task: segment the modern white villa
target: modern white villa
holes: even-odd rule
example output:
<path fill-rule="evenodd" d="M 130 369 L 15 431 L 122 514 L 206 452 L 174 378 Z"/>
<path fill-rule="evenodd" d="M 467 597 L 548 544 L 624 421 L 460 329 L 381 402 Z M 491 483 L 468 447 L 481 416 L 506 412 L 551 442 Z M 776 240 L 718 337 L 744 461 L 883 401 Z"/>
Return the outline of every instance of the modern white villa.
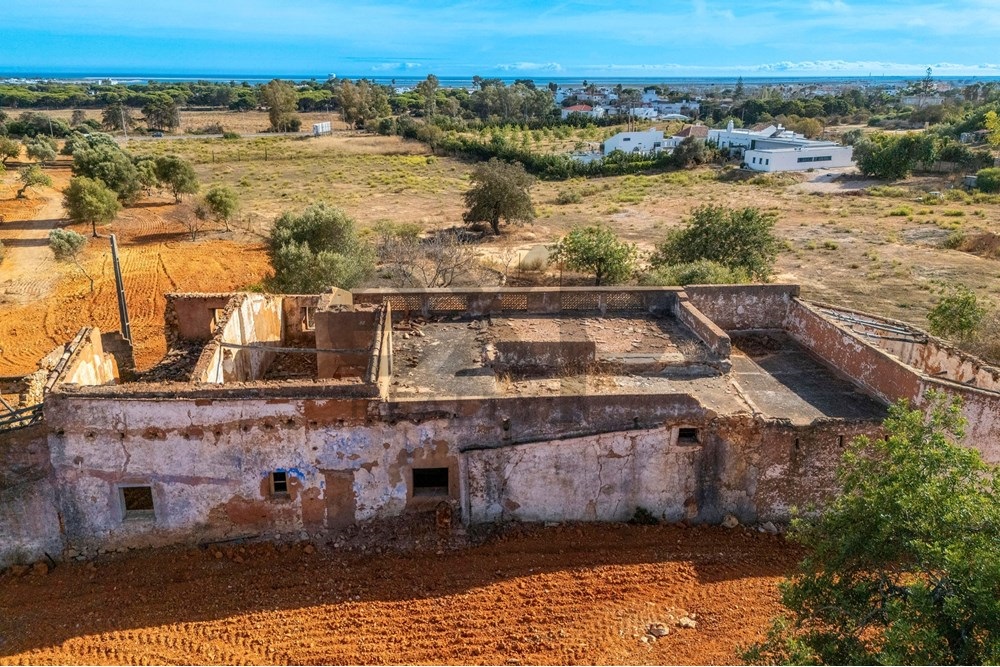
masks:
<path fill-rule="evenodd" d="M 653 154 L 658 153 L 663 149 L 665 141 L 663 131 L 652 128 L 646 131 L 626 132 L 621 132 L 605 140 L 603 147 L 603 155 L 606 156 L 616 150 L 628 153 L 648 153 Z"/>
<path fill-rule="evenodd" d="M 751 170 L 770 172 L 805 170 L 816 168 L 853 167 L 853 150 L 851 146 L 843 146 L 831 141 L 816 141 L 805 139 L 773 139 L 755 141 L 753 147 L 744 152 L 743 159 L 745 166 Z"/>

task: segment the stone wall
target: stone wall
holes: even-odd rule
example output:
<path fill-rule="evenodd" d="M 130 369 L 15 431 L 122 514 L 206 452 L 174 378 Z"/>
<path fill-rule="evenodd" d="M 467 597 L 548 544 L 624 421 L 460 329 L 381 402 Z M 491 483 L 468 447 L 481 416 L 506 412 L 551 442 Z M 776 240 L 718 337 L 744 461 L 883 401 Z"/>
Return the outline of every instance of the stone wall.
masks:
<path fill-rule="evenodd" d="M 799 293 L 799 286 L 778 284 L 770 285 L 730 285 L 686 286 L 684 290 L 691 302 L 710 320 L 725 331 L 756 329 L 781 329 L 789 308 Z"/>
<path fill-rule="evenodd" d="M 115 358 L 111 355 L 104 352 L 101 333 L 98 329 L 90 327 L 85 329 L 79 343 L 72 352 L 60 377 L 60 382 L 67 384 L 74 384 L 88 386 L 114 384 L 118 377 L 118 368 Z"/>
<path fill-rule="evenodd" d="M 25 564 L 42 559 L 46 553 L 58 559 L 63 547 L 54 481 L 47 442 L 48 427 L 44 424 L 0 434 L 0 538 L 0 568 L 15 563 Z"/>

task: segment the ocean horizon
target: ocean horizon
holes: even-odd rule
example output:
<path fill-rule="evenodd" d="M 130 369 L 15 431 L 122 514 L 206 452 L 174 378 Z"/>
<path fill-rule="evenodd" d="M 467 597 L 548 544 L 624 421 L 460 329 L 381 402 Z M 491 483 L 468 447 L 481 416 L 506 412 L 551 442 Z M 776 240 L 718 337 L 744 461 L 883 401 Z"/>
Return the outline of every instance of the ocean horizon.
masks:
<path fill-rule="evenodd" d="M 109 80 L 121 84 L 145 83 L 151 81 L 166 83 L 203 81 L 210 82 L 265 83 L 276 78 L 295 82 L 324 81 L 333 78 L 356 80 L 365 79 L 381 84 L 410 87 L 425 79 L 427 75 L 409 75 L 393 76 L 365 74 L 309 73 L 207 73 L 120 71 L 15 70 L 0 71 L 0 80 L 10 81 L 91 83 Z M 491 76 L 482 78 L 497 78 L 509 84 L 519 80 L 533 80 L 538 86 L 552 82 L 566 86 L 581 85 L 584 81 L 600 85 L 629 84 L 634 86 L 645 85 L 732 86 L 741 78 L 745 85 L 835 84 L 893 85 L 923 78 L 924 73 L 916 73 L 912 76 L 888 75 L 805 75 L 788 73 L 763 76 L 596 76 L 591 77 L 571 76 Z M 444 87 L 473 87 L 473 75 L 439 75 L 439 82 Z M 1000 80 L 1000 76 L 934 76 L 935 80 L 957 83 L 968 83 Z"/>

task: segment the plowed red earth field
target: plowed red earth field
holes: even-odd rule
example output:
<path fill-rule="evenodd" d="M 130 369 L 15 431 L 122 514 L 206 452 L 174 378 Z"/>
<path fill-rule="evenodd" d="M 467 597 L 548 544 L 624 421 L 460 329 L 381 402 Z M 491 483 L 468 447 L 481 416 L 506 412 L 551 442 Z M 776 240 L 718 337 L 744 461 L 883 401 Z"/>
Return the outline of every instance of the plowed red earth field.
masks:
<path fill-rule="evenodd" d="M 736 646 L 760 638 L 771 616 L 780 611 L 776 585 L 802 554 L 782 539 L 741 528 L 685 528 L 673 526 L 571 525 L 556 527 L 521 527 L 476 547 L 439 551 L 437 547 L 390 553 L 347 551 L 325 544 L 257 545 L 160 550 L 101 556 L 95 562 L 61 564 L 48 574 L 4 575 L 0 580 L 0 664 L 388 664 L 392 663 L 545 664 L 722 664 L 738 662 Z M 665 621 L 680 609 L 697 618 L 696 629 L 671 628 L 670 634 L 650 644 L 640 639 L 651 622 Z"/>

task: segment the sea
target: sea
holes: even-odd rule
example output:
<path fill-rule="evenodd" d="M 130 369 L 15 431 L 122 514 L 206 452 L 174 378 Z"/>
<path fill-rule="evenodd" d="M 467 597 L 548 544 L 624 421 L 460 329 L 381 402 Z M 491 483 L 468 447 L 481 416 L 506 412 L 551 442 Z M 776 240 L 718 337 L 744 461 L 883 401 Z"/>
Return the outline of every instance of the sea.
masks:
<path fill-rule="evenodd" d="M 0 71 L 0 82 L 95 82 L 108 80 L 124 84 L 150 82 L 187 82 L 198 81 L 261 84 L 276 78 L 298 82 L 325 81 L 330 78 L 338 78 L 356 80 L 361 78 L 402 89 L 412 88 L 427 76 L 373 76 L 369 74 L 311 73 L 178 73 L 113 71 L 103 72 L 29 71 Z M 616 76 L 578 77 L 534 77 L 522 75 L 489 77 L 483 78 L 499 78 L 509 85 L 518 80 L 532 79 L 540 87 L 552 82 L 562 87 L 581 86 L 584 82 L 604 86 L 624 85 L 635 87 L 650 85 L 664 85 L 682 87 L 732 87 L 740 76 L 692 77 L 628 77 Z M 789 74 L 761 77 L 741 76 L 745 86 L 813 85 L 835 87 L 852 86 L 893 88 L 924 77 L 920 71 L 909 77 L 872 75 L 864 76 L 805 76 Z M 934 76 L 935 81 L 948 82 L 955 86 L 967 85 L 978 82 L 1000 81 L 1000 76 Z M 439 76 L 440 86 L 448 88 L 473 88 L 473 76 Z"/>

